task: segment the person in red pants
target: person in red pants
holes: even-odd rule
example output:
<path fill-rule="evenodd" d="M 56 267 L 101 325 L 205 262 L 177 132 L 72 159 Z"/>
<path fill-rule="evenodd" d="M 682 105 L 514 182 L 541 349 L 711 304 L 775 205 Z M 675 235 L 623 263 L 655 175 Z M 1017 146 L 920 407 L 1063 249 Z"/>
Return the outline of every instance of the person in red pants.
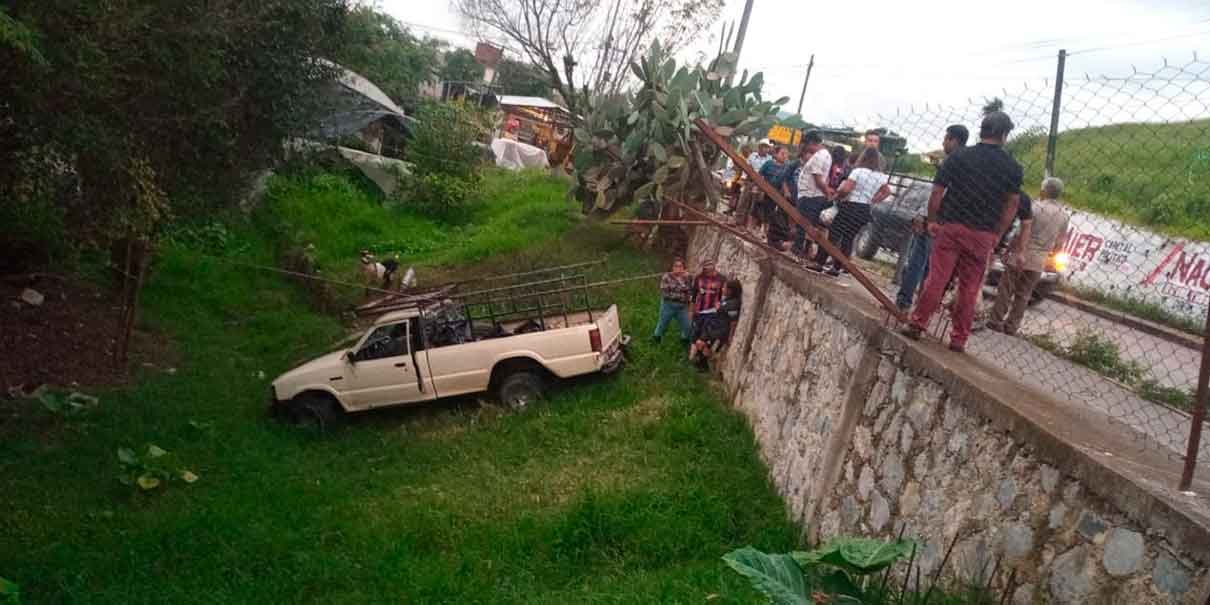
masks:
<path fill-rule="evenodd" d="M 947 284 L 953 276 L 957 278 L 957 294 L 952 313 L 951 351 L 962 352 L 969 336 L 979 293 L 991 251 L 1016 216 L 1024 170 L 1002 147 L 1014 125 L 1008 115 L 996 110 L 985 115 L 980 128 L 980 141 L 977 145 L 961 149 L 948 157 L 937 173 L 928 205 L 928 225 L 934 241 L 929 261 L 930 270 L 916 308 L 902 334 L 918 340 L 941 301 Z"/>

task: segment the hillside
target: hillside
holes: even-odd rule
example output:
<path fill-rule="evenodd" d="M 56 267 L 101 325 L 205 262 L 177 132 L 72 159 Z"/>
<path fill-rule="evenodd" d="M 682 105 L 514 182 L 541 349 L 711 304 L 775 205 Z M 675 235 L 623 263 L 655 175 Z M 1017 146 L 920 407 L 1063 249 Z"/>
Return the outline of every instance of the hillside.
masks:
<path fill-rule="evenodd" d="M 1066 201 L 1072 206 L 1173 235 L 1210 241 L 1210 119 L 1172 124 L 1133 123 L 1062 131 L 1058 139 L 1055 172 L 1067 185 Z M 1026 169 L 1026 184 L 1033 188 L 1044 177 L 1046 134 L 1026 133 L 1009 143 L 1010 150 Z"/>

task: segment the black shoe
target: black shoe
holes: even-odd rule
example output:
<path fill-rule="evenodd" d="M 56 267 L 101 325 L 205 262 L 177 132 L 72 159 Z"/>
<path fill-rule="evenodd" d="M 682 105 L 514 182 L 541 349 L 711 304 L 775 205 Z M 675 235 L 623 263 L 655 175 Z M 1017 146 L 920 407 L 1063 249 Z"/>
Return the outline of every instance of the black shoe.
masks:
<path fill-rule="evenodd" d="M 824 273 L 832 277 L 839 277 L 841 274 L 841 270 L 835 267 L 828 268 Z"/>
<path fill-rule="evenodd" d="M 951 342 L 949 346 L 949 350 L 953 352 L 960 353 L 965 353 L 965 346 L 957 344 Z"/>
<path fill-rule="evenodd" d="M 918 340 L 922 337 L 923 330 L 914 325 L 909 325 L 900 329 L 900 334 L 912 340 Z"/>

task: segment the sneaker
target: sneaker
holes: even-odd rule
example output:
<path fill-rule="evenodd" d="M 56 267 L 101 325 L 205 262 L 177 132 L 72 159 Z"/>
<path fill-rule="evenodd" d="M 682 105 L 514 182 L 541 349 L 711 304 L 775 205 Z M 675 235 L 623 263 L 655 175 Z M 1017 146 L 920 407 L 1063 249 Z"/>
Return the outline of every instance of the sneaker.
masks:
<path fill-rule="evenodd" d="M 825 274 L 832 277 L 839 277 L 841 274 L 841 270 L 833 266 L 824 271 Z"/>
<path fill-rule="evenodd" d="M 985 327 L 989 330 L 1000 333 L 1006 333 L 1004 324 L 997 321 L 988 321 Z"/>
<path fill-rule="evenodd" d="M 900 334 L 912 340 L 918 340 L 922 337 L 923 330 L 915 325 L 908 325 L 899 330 Z"/>
<path fill-rule="evenodd" d="M 902 313 L 908 313 L 911 309 L 911 304 L 897 303 L 896 306 L 898 310 Z"/>
<path fill-rule="evenodd" d="M 823 273 L 823 267 L 820 265 L 811 261 L 807 261 L 803 263 L 803 267 L 808 270 L 819 273 Z"/>

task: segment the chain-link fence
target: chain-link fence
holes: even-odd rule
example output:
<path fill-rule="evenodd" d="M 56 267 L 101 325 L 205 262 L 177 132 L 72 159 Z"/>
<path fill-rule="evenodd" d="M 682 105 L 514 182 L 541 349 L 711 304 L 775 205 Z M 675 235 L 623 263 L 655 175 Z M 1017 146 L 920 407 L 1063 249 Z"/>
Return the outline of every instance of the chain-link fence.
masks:
<path fill-rule="evenodd" d="M 1060 52 L 1056 78 L 951 105 L 930 105 L 854 122 L 861 129 L 833 128 L 803 135 L 803 145 L 787 152 L 782 164 L 773 152 L 761 174 L 795 204 L 802 217 L 826 230 L 836 249 L 866 261 L 859 265 L 910 318 L 906 334 L 931 333 L 954 348 L 985 359 L 1025 382 L 1128 425 L 1137 437 L 1134 446 L 1162 451 L 1177 459 L 1210 461 L 1210 443 L 1195 444 L 1195 417 L 1210 290 L 1210 63 L 1196 58 L 1119 76 L 1073 76 L 1071 62 Z M 735 195 L 738 220 L 810 269 L 837 276 L 841 265 L 802 238 L 785 214 L 760 191 Z"/>

